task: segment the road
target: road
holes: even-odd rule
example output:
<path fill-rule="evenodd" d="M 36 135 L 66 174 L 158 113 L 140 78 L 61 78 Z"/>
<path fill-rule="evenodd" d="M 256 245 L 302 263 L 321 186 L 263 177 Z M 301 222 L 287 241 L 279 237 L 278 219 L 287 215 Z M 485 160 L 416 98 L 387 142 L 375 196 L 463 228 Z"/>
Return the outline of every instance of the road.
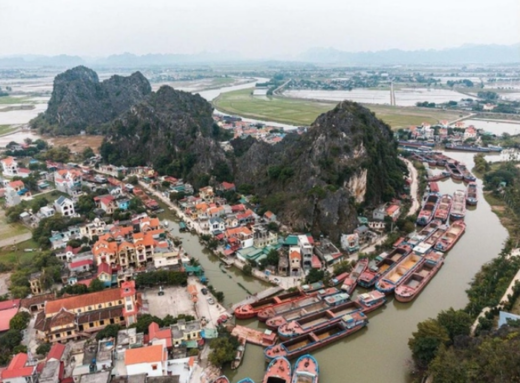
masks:
<path fill-rule="evenodd" d="M 410 195 L 412 199 L 412 204 L 408 212 L 407 216 L 410 216 L 416 213 L 420 209 L 420 204 L 418 198 L 418 185 L 419 183 L 418 178 L 418 174 L 417 170 L 413 165 L 411 161 L 407 159 L 402 159 L 406 164 L 408 168 L 411 179 L 410 191 Z"/>
<path fill-rule="evenodd" d="M 33 233 L 29 232 L 28 233 L 22 234 L 8 238 L 9 239 L 0 240 L 0 248 L 2 248 L 8 246 L 15 245 L 22 242 L 26 241 L 32 238 L 32 234 Z"/>

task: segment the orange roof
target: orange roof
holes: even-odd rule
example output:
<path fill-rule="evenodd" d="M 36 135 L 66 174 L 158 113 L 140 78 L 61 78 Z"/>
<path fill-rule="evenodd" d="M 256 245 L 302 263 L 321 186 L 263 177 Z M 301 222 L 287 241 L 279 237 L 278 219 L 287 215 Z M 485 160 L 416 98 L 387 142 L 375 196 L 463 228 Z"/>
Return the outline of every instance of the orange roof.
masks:
<path fill-rule="evenodd" d="M 264 214 L 265 217 L 270 218 L 274 215 L 273 214 L 271 211 L 266 211 Z"/>
<path fill-rule="evenodd" d="M 391 205 L 386 209 L 386 213 L 390 215 L 394 214 L 399 208 L 399 206 L 397 205 Z"/>
<path fill-rule="evenodd" d="M 188 285 L 187 288 L 189 294 L 192 295 L 197 295 L 197 289 L 196 285 Z"/>
<path fill-rule="evenodd" d="M 76 309 L 88 306 L 92 306 L 96 309 L 96 305 L 108 302 L 116 301 L 121 298 L 121 293 L 118 287 L 114 289 L 108 289 L 97 292 L 76 296 L 72 296 L 51 301 L 47 301 L 45 308 L 45 313 L 50 314 L 57 313 L 63 308 L 70 310 Z"/>
<path fill-rule="evenodd" d="M 17 353 L 10 362 L 7 368 L 1 372 L 1 376 L 2 380 L 6 380 L 12 378 L 23 377 L 27 377 L 32 375 L 35 368 L 35 366 L 25 366 L 27 362 L 28 358 L 26 353 Z"/>
<path fill-rule="evenodd" d="M 239 234 L 250 235 L 253 233 L 246 227 L 236 227 L 238 228 L 234 228 L 228 229 L 226 231 L 226 236 L 229 237 L 238 235 Z"/>
<path fill-rule="evenodd" d="M 198 203 L 200 204 L 195 205 L 195 209 L 197 210 L 206 211 L 208 208 L 208 204 L 204 202 L 202 203 Z"/>
<path fill-rule="evenodd" d="M 209 210 L 208 214 L 215 214 L 223 210 L 223 208 L 221 207 L 215 207 L 210 209 Z"/>
<path fill-rule="evenodd" d="M 290 259 L 300 259 L 301 261 L 301 256 L 299 252 L 295 251 L 292 251 L 290 254 Z"/>
<path fill-rule="evenodd" d="M 171 349 L 172 345 L 172 338 L 171 329 L 167 328 L 161 330 L 158 324 L 154 322 L 152 322 L 149 326 L 149 338 L 150 340 L 157 339 L 165 339 L 166 341 L 166 347 Z"/>
<path fill-rule="evenodd" d="M 13 188 L 17 188 L 21 187 L 23 188 L 25 186 L 23 182 L 20 180 L 15 180 L 17 181 L 13 181 L 9 183 L 9 186 Z"/>
<path fill-rule="evenodd" d="M 145 363 L 161 362 L 164 358 L 163 345 L 153 345 L 153 346 L 131 349 L 127 349 L 125 352 L 125 365 L 129 365 Z"/>
<path fill-rule="evenodd" d="M 3 158 L 2 163 L 3 163 L 7 165 L 11 165 L 15 161 L 13 157 L 8 157 L 4 159 Z"/>

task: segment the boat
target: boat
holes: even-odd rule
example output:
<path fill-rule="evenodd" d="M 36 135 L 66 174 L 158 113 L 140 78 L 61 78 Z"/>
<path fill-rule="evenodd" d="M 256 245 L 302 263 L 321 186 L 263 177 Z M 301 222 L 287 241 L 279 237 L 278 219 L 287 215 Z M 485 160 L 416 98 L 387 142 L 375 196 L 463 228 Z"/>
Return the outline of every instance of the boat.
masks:
<path fill-rule="evenodd" d="M 415 269 L 422 257 L 414 253 L 411 253 L 405 257 L 391 269 L 380 277 L 376 284 L 376 289 L 381 292 L 385 294 L 389 294 L 393 292 L 397 284 L 410 272 Z"/>
<path fill-rule="evenodd" d="M 291 383 L 291 364 L 284 356 L 279 356 L 275 357 L 270 361 L 263 379 L 262 383 Z"/>
<path fill-rule="evenodd" d="M 358 311 L 343 316 L 341 320 L 337 322 L 331 323 L 319 329 L 282 342 L 276 345 L 267 347 L 264 351 L 265 358 L 268 360 L 281 356 L 293 359 L 323 347 L 333 342 L 351 335 L 364 328 L 369 323 L 366 315 Z"/>
<path fill-rule="evenodd" d="M 351 297 L 347 294 L 343 292 L 329 296 L 324 297 L 317 303 L 301 308 L 296 308 L 281 315 L 268 319 L 266 322 L 267 327 L 272 330 L 277 330 L 281 326 L 288 322 L 298 320 L 308 315 L 310 315 L 323 312 L 341 304 L 347 301 Z"/>
<path fill-rule="evenodd" d="M 433 218 L 437 209 L 438 205 L 440 201 L 440 197 L 438 193 L 429 193 L 426 199 L 418 216 L 416 223 L 419 225 L 424 226 L 428 224 Z"/>
<path fill-rule="evenodd" d="M 476 206 L 478 202 L 478 194 L 477 184 L 474 182 L 470 182 L 468 185 L 467 189 L 466 200 L 466 204 L 472 206 Z"/>
<path fill-rule="evenodd" d="M 463 234 L 466 228 L 466 224 L 462 221 L 455 221 L 447 230 L 443 236 L 439 239 L 434 248 L 439 251 L 445 252 L 449 251 Z"/>
<path fill-rule="evenodd" d="M 429 253 L 422 259 L 420 264 L 409 274 L 405 278 L 401 280 L 395 288 L 395 297 L 397 301 L 405 303 L 413 300 L 424 288 L 440 269 L 444 262 L 444 257 L 442 253 L 433 251 Z"/>
<path fill-rule="evenodd" d="M 376 290 L 374 290 L 369 292 L 357 295 L 356 301 L 363 307 L 363 313 L 366 314 L 372 312 L 386 303 L 386 295 Z"/>
<path fill-rule="evenodd" d="M 182 232 L 187 231 L 187 226 L 185 222 L 184 221 L 180 221 L 179 224 L 179 231 Z"/>
<path fill-rule="evenodd" d="M 259 312 L 275 305 L 304 299 L 308 296 L 300 290 L 292 292 L 287 292 L 276 296 L 264 298 L 252 303 L 243 305 L 238 307 L 234 310 L 234 314 L 237 319 L 248 319 L 256 317 Z"/>
<path fill-rule="evenodd" d="M 351 296 L 357 285 L 360 276 L 366 269 L 369 263 L 368 258 L 359 259 L 350 275 L 345 279 L 341 288 L 341 289 L 345 291 Z"/>
<path fill-rule="evenodd" d="M 428 142 L 422 141 L 407 141 L 402 140 L 398 141 L 398 144 L 402 146 L 419 147 L 425 146 L 431 148 L 435 146 L 435 143 Z"/>
<path fill-rule="evenodd" d="M 237 383 L 255 383 L 251 378 L 247 377 L 245 378 L 244 378 L 238 381 Z"/>
<path fill-rule="evenodd" d="M 448 228 L 449 226 L 445 224 L 441 225 L 443 226 L 438 227 L 438 229 L 428 238 L 424 240 L 423 244 L 428 246 L 433 247 L 437 242 L 444 234 Z"/>
<path fill-rule="evenodd" d="M 466 211 L 466 192 L 462 190 L 458 190 L 454 192 L 453 199 L 452 207 L 450 213 L 450 221 L 452 221 L 464 219 Z"/>
<path fill-rule="evenodd" d="M 306 294 L 307 294 L 321 290 L 325 287 L 324 283 L 321 281 L 310 284 L 302 285 L 299 289 Z"/>
<path fill-rule="evenodd" d="M 337 286 L 341 284 L 350 274 L 349 272 L 345 272 L 333 277 L 330 279 L 328 284 L 331 286 Z"/>
<path fill-rule="evenodd" d="M 298 358 L 294 366 L 292 379 L 292 383 L 318 383 L 319 377 L 319 366 L 317 361 L 312 355 L 307 354 Z"/>
<path fill-rule="evenodd" d="M 338 289 L 334 287 L 329 287 L 329 288 L 319 291 L 318 295 L 305 297 L 301 300 L 296 300 L 272 306 L 258 312 L 257 316 L 260 322 L 264 322 L 268 319 L 283 314 L 296 308 L 303 308 L 310 305 L 314 304 L 319 301 L 321 297 L 323 297 L 339 293 Z"/>
<path fill-rule="evenodd" d="M 238 339 L 240 343 L 237 349 L 235 354 L 235 358 L 231 363 L 231 369 L 234 370 L 238 368 L 242 362 L 245 353 L 246 343 L 246 338 L 242 337 Z"/>
<path fill-rule="evenodd" d="M 441 221 L 437 219 L 433 219 L 429 224 L 424 227 L 417 233 L 417 237 L 420 238 L 420 241 L 423 241 L 428 238 L 441 226 L 442 226 L 442 222 Z"/>
<path fill-rule="evenodd" d="M 458 169 L 458 165 L 452 161 L 446 163 L 446 168 L 449 173 L 454 180 L 463 180 L 463 175 L 459 168 Z"/>
<path fill-rule="evenodd" d="M 214 381 L 213 379 L 212 383 L 230 383 L 228 378 L 225 376 L 221 376 L 217 377 Z"/>
<path fill-rule="evenodd" d="M 429 182 L 429 191 L 434 193 L 438 193 L 439 192 L 439 188 L 438 183 L 433 181 L 434 182 Z"/>
<path fill-rule="evenodd" d="M 464 182 L 472 182 L 476 181 L 476 177 L 470 172 L 464 164 L 459 164 L 459 168 L 461 171 L 463 175 L 463 178 Z"/>
<path fill-rule="evenodd" d="M 453 200 L 452 196 L 448 194 L 444 194 L 441 198 L 439 205 L 435 213 L 434 217 L 435 219 L 439 219 L 442 223 L 444 223 L 448 220 Z"/>
<path fill-rule="evenodd" d="M 446 143 L 445 148 L 449 150 L 465 151 L 474 152 L 500 152 L 504 149 L 503 148 L 499 146 L 488 145 L 488 147 L 465 145 L 447 144 Z"/>
<path fill-rule="evenodd" d="M 358 280 L 359 285 L 365 288 L 371 288 L 376 282 L 379 277 L 386 271 L 392 267 L 401 259 L 412 251 L 411 247 L 407 245 L 401 245 L 394 249 L 389 253 L 385 252 L 377 256 L 374 260 L 370 261 L 368 267 L 361 275 Z"/>

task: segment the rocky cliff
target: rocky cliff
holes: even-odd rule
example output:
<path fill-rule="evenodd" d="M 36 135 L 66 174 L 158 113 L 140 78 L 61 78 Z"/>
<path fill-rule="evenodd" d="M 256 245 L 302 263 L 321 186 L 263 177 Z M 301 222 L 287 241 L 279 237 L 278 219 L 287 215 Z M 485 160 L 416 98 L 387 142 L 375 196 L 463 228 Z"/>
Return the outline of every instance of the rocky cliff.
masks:
<path fill-rule="evenodd" d="M 78 66 L 56 76 L 53 87 L 53 91 L 46 111 L 31 122 L 32 128 L 37 128 L 44 132 L 59 134 L 76 134 L 83 130 L 99 131 L 101 125 L 108 123 L 137 103 L 143 100 L 145 96 L 151 93 L 151 87 L 148 81 L 139 71 L 127 77 L 115 75 L 106 80 L 100 82 L 97 73 L 90 69 L 83 66 Z"/>

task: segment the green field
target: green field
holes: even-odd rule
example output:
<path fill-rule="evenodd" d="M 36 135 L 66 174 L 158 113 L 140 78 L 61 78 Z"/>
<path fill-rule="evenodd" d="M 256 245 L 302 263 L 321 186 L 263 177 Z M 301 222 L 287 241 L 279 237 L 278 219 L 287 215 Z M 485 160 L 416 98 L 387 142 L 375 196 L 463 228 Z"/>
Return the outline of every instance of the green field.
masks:
<path fill-rule="evenodd" d="M 0 105 L 20 104 L 27 103 L 34 103 L 32 100 L 31 102 L 29 97 L 18 97 L 6 96 L 2 96 L 4 97 L 0 97 Z"/>
<path fill-rule="evenodd" d="M 219 111 L 235 115 L 263 120 L 273 121 L 297 125 L 310 125 L 319 115 L 332 109 L 337 103 L 330 102 L 280 97 L 264 97 L 252 96 L 252 89 L 245 89 L 222 94 L 212 102 Z M 462 116 L 457 111 L 447 111 L 425 108 L 395 106 L 371 104 L 363 104 L 374 112 L 378 117 L 395 129 L 412 125 L 418 125 L 424 122 L 432 124 L 444 119 L 452 121 Z"/>
<path fill-rule="evenodd" d="M 0 125 L 0 135 L 2 135 L 10 133 L 16 129 L 16 128 L 10 125 Z"/>
<path fill-rule="evenodd" d="M 20 262 L 29 261 L 33 259 L 38 253 L 39 245 L 31 239 L 24 242 L 19 243 L 13 246 L 11 245 L 0 249 L 0 263 L 13 264 Z M 26 252 L 25 249 L 34 249 L 34 251 Z"/>

